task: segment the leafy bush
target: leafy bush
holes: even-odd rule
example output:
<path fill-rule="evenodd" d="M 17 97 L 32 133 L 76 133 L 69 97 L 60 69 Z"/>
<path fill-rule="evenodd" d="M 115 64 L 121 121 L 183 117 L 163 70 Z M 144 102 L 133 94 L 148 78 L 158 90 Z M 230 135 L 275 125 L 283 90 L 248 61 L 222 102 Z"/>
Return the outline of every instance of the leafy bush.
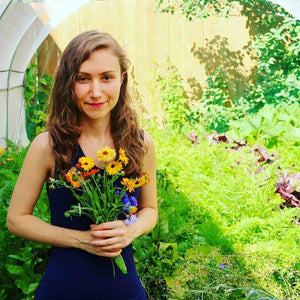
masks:
<path fill-rule="evenodd" d="M 26 129 L 28 137 L 31 142 L 35 136 L 42 132 L 45 128 L 45 124 L 47 117 L 47 112 L 49 104 L 49 100 L 50 88 L 52 84 L 52 76 L 46 74 L 39 76 L 38 73 L 38 65 L 32 63 L 26 70 L 26 75 L 25 79 L 24 96 L 26 104 Z"/>
<path fill-rule="evenodd" d="M 0 222 L 3 229 L 0 234 L 0 258 L 2 262 L 0 266 L 0 291 L 1 299 L 29 299 L 33 295 L 39 281 L 44 271 L 48 256 L 47 247 L 31 242 L 16 237 L 9 232 L 6 225 L 6 216 L 9 203 L 14 187 L 26 153 L 27 149 L 17 147 L 8 141 L 9 146 L 0 156 L 0 183 L 1 187 L 0 192 Z M 45 190 L 43 190 L 41 197 L 33 213 L 49 223 L 48 207 L 48 203 L 45 199 Z"/>
<path fill-rule="evenodd" d="M 183 126 L 190 121 L 189 119 L 193 118 L 189 111 L 189 106 L 187 100 L 187 96 L 183 86 L 183 80 L 180 75 L 176 67 L 168 60 L 168 66 L 166 71 L 163 75 L 157 72 L 156 73 L 157 78 L 155 79 L 156 87 L 160 91 L 160 96 L 161 106 L 164 111 L 164 122 L 174 128 L 181 132 Z"/>
<path fill-rule="evenodd" d="M 300 107 L 298 103 L 290 105 L 283 103 L 276 106 L 271 104 L 269 105 L 265 105 L 258 113 L 248 116 L 243 119 L 230 122 L 230 130 L 227 134 L 236 139 L 247 139 L 250 144 L 260 141 L 264 143 L 267 148 L 274 148 L 285 145 L 296 146 L 299 144 L 300 134 L 300 122 L 298 116 L 300 112 Z"/>
<path fill-rule="evenodd" d="M 277 28 L 273 28 L 268 32 L 264 34 L 257 34 L 250 47 L 257 58 L 257 67 L 254 74 L 255 80 L 255 84 L 249 87 L 245 97 L 238 100 L 239 105 L 244 109 L 251 113 L 259 111 L 265 104 L 279 104 L 283 102 L 290 104 L 300 101 L 300 92 L 299 88 L 300 84 L 300 25 L 295 19 L 285 18 L 282 23 Z"/>
<path fill-rule="evenodd" d="M 190 215 L 189 203 L 183 194 L 178 191 L 174 185 L 169 179 L 166 171 L 157 171 L 158 185 L 159 217 L 158 223 L 154 230 L 149 234 L 134 241 L 134 247 L 136 251 L 135 256 L 137 263 L 137 269 L 149 295 L 149 299 L 168 299 L 169 292 L 166 278 L 170 277 L 174 271 L 178 260 L 181 260 L 183 254 L 192 244 L 195 237 L 192 233 L 194 229 L 185 221 Z M 172 202 L 168 201 L 172 198 Z"/>

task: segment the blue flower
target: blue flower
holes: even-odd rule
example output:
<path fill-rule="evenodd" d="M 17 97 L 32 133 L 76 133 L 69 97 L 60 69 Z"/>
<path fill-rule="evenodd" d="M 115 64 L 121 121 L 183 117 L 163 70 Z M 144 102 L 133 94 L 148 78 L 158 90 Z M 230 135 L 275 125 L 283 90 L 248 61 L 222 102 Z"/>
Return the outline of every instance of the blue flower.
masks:
<path fill-rule="evenodd" d="M 138 204 L 136 198 L 133 196 L 131 196 L 129 200 L 130 201 L 130 205 L 133 206 L 138 206 Z"/>
<path fill-rule="evenodd" d="M 122 198 L 121 201 L 121 202 L 124 206 L 123 208 L 125 213 L 128 214 L 129 214 L 133 207 L 137 207 L 138 206 L 137 199 L 133 196 L 129 197 L 127 193 L 125 193 Z M 119 196 L 121 195 L 121 191 L 120 190 L 116 190 L 116 192 Z"/>
<path fill-rule="evenodd" d="M 137 221 L 137 217 L 135 214 L 131 216 L 125 220 L 125 224 L 128 226 L 131 224 L 136 222 Z"/>

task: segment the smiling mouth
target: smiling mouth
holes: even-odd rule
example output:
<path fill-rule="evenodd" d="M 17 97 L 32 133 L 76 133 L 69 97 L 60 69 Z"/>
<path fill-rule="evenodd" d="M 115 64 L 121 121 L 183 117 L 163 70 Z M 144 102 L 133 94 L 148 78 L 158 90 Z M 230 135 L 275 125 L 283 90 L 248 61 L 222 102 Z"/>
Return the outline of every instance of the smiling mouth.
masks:
<path fill-rule="evenodd" d="M 87 103 L 90 107 L 95 108 L 101 108 L 107 101 L 99 103 Z"/>

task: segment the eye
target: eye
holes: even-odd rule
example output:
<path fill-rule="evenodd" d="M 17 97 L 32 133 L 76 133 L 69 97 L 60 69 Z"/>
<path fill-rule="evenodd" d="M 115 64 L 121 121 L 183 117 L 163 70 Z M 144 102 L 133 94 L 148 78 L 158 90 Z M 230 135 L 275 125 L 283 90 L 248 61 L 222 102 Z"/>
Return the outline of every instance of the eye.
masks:
<path fill-rule="evenodd" d="M 104 81 L 108 81 L 112 79 L 112 76 L 108 75 L 106 75 L 102 77 L 103 82 Z"/>
<path fill-rule="evenodd" d="M 88 77 L 84 76 L 78 76 L 76 80 L 77 81 L 83 83 L 87 82 L 89 80 Z"/>

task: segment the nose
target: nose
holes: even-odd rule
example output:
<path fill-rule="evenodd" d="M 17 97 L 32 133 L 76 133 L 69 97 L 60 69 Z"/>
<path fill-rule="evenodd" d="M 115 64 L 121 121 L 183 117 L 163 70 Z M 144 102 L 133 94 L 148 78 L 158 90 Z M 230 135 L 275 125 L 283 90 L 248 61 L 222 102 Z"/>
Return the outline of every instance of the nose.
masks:
<path fill-rule="evenodd" d="M 91 98 L 97 99 L 101 98 L 102 93 L 101 88 L 100 82 L 97 80 L 93 80 L 90 85 L 90 94 Z"/>

